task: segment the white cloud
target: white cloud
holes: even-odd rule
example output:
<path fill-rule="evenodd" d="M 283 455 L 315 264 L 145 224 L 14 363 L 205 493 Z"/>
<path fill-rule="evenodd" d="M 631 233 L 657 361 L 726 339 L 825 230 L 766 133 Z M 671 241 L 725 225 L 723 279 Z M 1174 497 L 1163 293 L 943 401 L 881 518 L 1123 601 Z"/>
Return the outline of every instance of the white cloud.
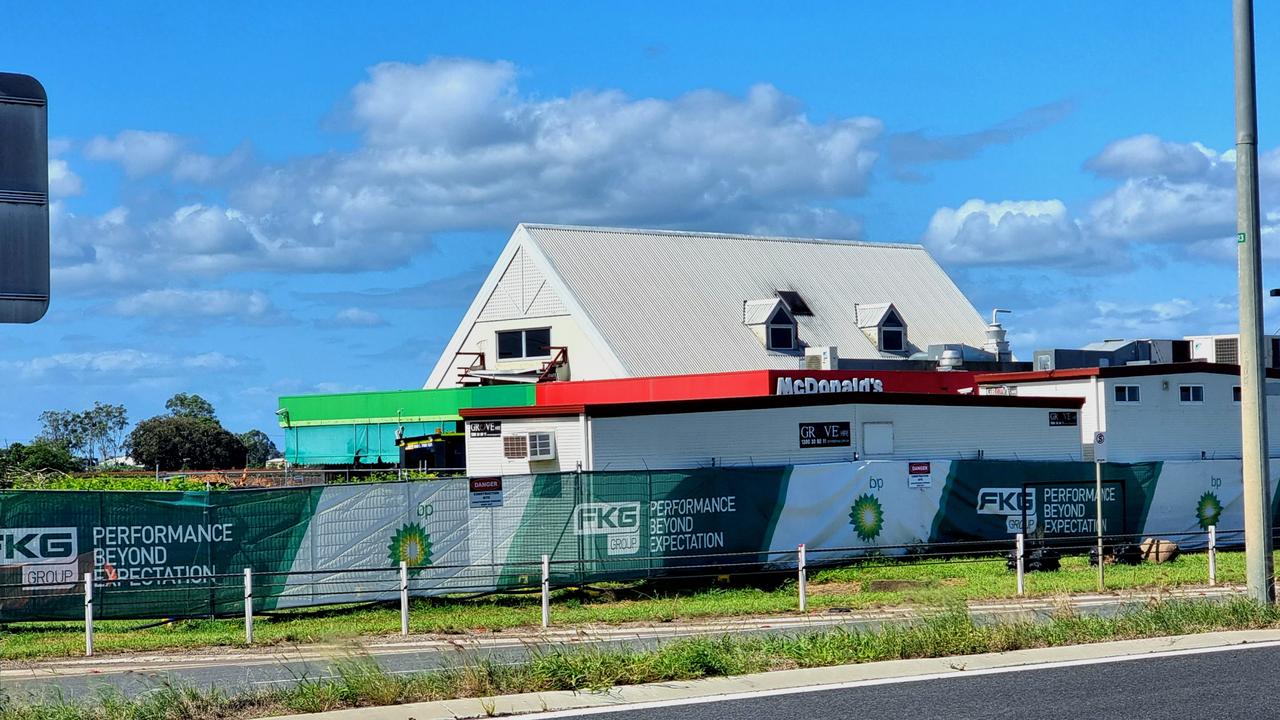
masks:
<path fill-rule="evenodd" d="M 1078 223 L 1069 217 L 1066 206 L 1059 200 L 990 202 L 972 198 L 956 209 L 944 207 L 935 212 L 922 239 L 923 244 L 941 261 L 956 264 L 995 264 L 1095 265 L 1104 259 L 1104 248 L 1086 238 Z"/>
<path fill-rule="evenodd" d="M 259 291 L 209 290 L 190 290 L 169 289 L 165 290 L 152 290 L 125 297 L 112 304 L 111 310 L 114 314 L 130 317 L 145 317 L 187 320 L 197 318 L 215 318 L 260 323 L 278 320 L 280 314 L 267 295 Z"/>
<path fill-rule="evenodd" d="M 113 382 L 140 377 L 148 378 L 181 376 L 195 371 L 206 372 L 223 372 L 238 369 L 241 364 L 238 360 L 218 352 L 211 352 L 186 355 L 173 355 L 133 349 L 120 349 L 97 352 L 63 353 L 17 361 L 0 361 L 0 368 L 15 373 L 24 380 L 36 382 Z"/>
<path fill-rule="evenodd" d="M 1128 242 L 1172 242 L 1188 244 L 1190 254 L 1207 257 L 1221 256 L 1226 239 L 1234 235 L 1236 221 L 1235 150 L 1219 152 L 1198 142 L 1176 143 L 1147 134 L 1114 141 L 1084 165 L 1100 176 L 1122 180 L 1120 184 L 1095 201 L 1088 210 L 1087 231 L 1099 237 Z M 1261 154 L 1259 161 L 1261 200 L 1264 213 L 1280 211 L 1280 147 Z"/>
<path fill-rule="evenodd" d="M 377 313 L 353 307 L 349 307 L 338 312 L 334 317 L 332 324 L 344 327 L 373 327 L 387 324 L 384 319 Z"/>
<path fill-rule="evenodd" d="M 81 178 L 71 170 L 69 164 L 65 160 L 54 158 L 48 162 L 48 172 L 49 194 L 51 198 L 65 198 L 80 195 L 83 191 L 83 186 Z"/>
<path fill-rule="evenodd" d="M 184 140 L 173 133 L 135 130 L 125 130 L 112 137 L 99 136 L 89 140 L 84 149 L 84 154 L 91 159 L 102 161 L 118 162 L 132 178 L 153 174 L 167 169 L 183 150 Z"/>
<path fill-rule="evenodd" d="M 362 140 L 356 148 L 267 165 L 253 161 L 246 146 L 225 157 L 191 154 L 191 142 L 173 134 L 131 130 L 91 140 L 84 149 L 86 157 L 119 162 L 130 177 L 161 174 L 184 187 L 169 190 L 184 206 L 161 214 L 135 207 L 129 217 L 131 243 L 120 242 L 108 253 L 99 245 L 101 218 L 65 218 L 62 224 L 70 247 L 59 275 L 64 283 L 85 284 L 104 277 L 148 278 L 169 270 L 209 275 L 270 267 L 294 271 L 349 272 L 398 266 L 429 246 L 433 233 L 471 229 L 509 229 L 520 221 L 671 226 L 850 237 L 860 234 L 861 222 L 829 205 L 864 193 L 878 155 L 873 146 L 883 129 L 879 120 L 860 116 L 811 121 L 800 102 L 769 85 L 754 86 L 742 97 L 703 89 L 671 99 L 631 98 L 617 91 L 595 90 L 544 99 L 521 94 L 513 64 L 462 59 L 434 59 L 422 64 L 387 63 L 371 67 L 367 79 L 352 89 L 344 111 Z M 203 184 L 208 192 L 191 189 L 190 183 Z"/>
<path fill-rule="evenodd" d="M 1172 182 L 1162 176 L 1128 180 L 1093 204 L 1089 212 L 1089 229 L 1098 236 L 1128 241 L 1187 242 L 1233 234 L 1235 225 L 1235 188 L 1213 185 L 1203 182 Z"/>
<path fill-rule="evenodd" d="M 1121 179 L 1148 176 L 1161 176 L 1175 181 L 1184 179 L 1205 180 L 1212 174 L 1219 182 L 1230 179 L 1234 163 L 1233 155 L 1219 153 L 1197 142 L 1187 143 L 1169 142 L 1149 133 L 1113 141 L 1097 155 L 1086 162 L 1085 167 L 1101 176 Z"/>

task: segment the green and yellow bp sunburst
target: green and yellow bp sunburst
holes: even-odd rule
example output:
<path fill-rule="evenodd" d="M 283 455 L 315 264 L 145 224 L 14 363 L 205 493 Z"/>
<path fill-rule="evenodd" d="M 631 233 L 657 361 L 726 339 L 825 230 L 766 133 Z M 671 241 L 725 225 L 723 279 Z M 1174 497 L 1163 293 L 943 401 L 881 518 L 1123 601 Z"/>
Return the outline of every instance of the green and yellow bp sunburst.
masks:
<path fill-rule="evenodd" d="M 870 541 L 879 535 L 883 527 L 883 509 L 877 498 L 869 493 L 864 493 L 857 498 L 852 506 L 850 514 L 851 523 L 858 537 L 864 541 Z"/>
<path fill-rule="evenodd" d="M 432 545 L 428 535 L 422 526 L 417 523 L 411 523 L 403 526 L 394 534 L 388 546 L 389 558 L 394 566 L 403 561 L 410 567 L 420 567 L 430 564 Z"/>
<path fill-rule="evenodd" d="M 1220 501 L 1212 491 L 1207 491 L 1200 496 L 1197 503 L 1196 514 L 1199 524 L 1202 529 L 1207 530 L 1210 526 L 1217 525 L 1223 508 Z"/>

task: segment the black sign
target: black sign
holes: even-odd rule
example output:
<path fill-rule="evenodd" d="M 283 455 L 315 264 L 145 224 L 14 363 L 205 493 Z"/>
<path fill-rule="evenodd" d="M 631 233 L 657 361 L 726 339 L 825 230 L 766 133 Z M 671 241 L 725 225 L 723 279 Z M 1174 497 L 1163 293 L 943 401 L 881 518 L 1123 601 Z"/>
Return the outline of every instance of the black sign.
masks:
<path fill-rule="evenodd" d="M 502 421 L 473 421 L 468 423 L 469 437 L 475 438 L 484 437 L 501 437 L 502 431 L 501 432 Z"/>
<path fill-rule="evenodd" d="M 799 423 L 799 444 L 801 448 L 834 447 L 851 447 L 851 430 L 849 422 L 832 422 L 828 423 Z"/>
<path fill-rule="evenodd" d="M 1053 411 L 1049 413 L 1049 426 L 1071 426 L 1073 427 L 1078 425 L 1078 412 L 1074 411 Z"/>
<path fill-rule="evenodd" d="M 0 323 L 31 323 L 40 319 L 48 308 L 50 287 L 50 248 L 48 182 L 47 104 L 45 91 L 38 81 L 27 75 L 0 73 Z"/>

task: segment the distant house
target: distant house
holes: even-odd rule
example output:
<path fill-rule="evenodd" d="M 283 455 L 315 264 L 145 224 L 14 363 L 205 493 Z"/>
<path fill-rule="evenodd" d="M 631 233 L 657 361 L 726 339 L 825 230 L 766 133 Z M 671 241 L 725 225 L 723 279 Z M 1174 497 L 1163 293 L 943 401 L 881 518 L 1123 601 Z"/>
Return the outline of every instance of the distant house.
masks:
<path fill-rule="evenodd" d="M 989 326 L 924 248 L 918 245 L 803 239 L 707 233 L 522 224 L 517 227 L 424 385 L 429 389 L 494 382 L 535 382 L 552 379 L 588 380 L 764 369 L 891 367 L 912 359 L 936 361 L 943 348 L 957 350 L 965 360 L 1011 360 L 999 326 Z M 991 327 L 997 328 L 999 343 L 993 342 Z"/>

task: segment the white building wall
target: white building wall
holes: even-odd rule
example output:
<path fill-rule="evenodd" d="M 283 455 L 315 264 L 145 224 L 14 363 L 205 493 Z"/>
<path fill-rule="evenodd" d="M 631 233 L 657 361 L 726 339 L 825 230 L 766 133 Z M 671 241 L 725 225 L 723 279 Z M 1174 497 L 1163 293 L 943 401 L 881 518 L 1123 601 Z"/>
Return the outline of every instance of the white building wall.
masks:
<path fill-rule="evenodd" d="M 1233 387 L 1240 385 L 1238 376 L 1213 373 L 1174 373 L 1172 374 L 1098 379 L 1102 413 L 1098 413 L 1090 379 L 1074 379 L 1050 382 L 1008 383 L 1020 397 L 1084 397 L 1085 401 L 1081 417 L 1082 444 L 1091 445 L 1094 430 L 1103 430 L 1107 433 L 1108 460 L 1112 462 L 1135 462 L 1161 460 L 1192 460 L 1204 458 L 1239 458 L 1241 453 L 1240 405 L 1233 400 Z M 1272 457 L 1280 456 L 1280 381 L 1269 380 L 1267 393 L 1269 446 Z M 1204 404 L 1182 404 L 1179 389 L 1180 385 L 1201 385 L 1204 389 Z M 1115 385 L 1137 385 L 1141 400 L 1137 403 L 1116 403 Z"/>
<path fill-rule="evenodd" d="M 578 417 L 534 418 L 502 421 L 501 431 L 503 436 L 534 431 L 554 431 L 557 454 L 556 459 L 535 461 L 505 459 L 502 437 L 471 437 L 470 421 L 466 429 L 467 476 L 516 475 L 572 471 L 577 469 L 579 461 L 585 466 L 583 432 L 585 426 Z"/>
<path fill-rule="evenodd" d="M 1012 459 L 1079 460 L 1081 455 L 1078 427 L 1049 427 L 1049 408 L 1019 408 L 852 404 L 589 419 L 594 470 L 702 467 L 712 465 L 766 465 L 799 464 L 850 460 L 864 449 L 865 423 L 893 423 L 894 452 L 884 455 L 863 455 L 868 459 L 939 459 L 976 457 L 979 449 L 987 459 Z M 853 439 L 850 447 L 799 448 L 799 423 L 820 423 L 850 422 Z"/>
<path fill-rule="evenodd" d="M 1055 383 L 1026 383 L 1022 384 L 1008 383 L 1009 387 L 1016 388 L 1016 397 L 1085 398 L 1085 403 L 1081 410 L 1079 430 L 1081 444 L 1090 444 L 1098 422 L 1097 406 L 1092 395 L 1091 382 L 1087 379 L 1066 380 Z M 989 394 L 989 388 L 981 388 L 980 394 Z"/>
<path fill-rule="evenodd" d="M 1075 411 L 1075 408 L 1019 408 L 910 405 L 859 405 L 859 422 L 894 422 L 895 457 L 901 459 L 974 459 L 981 449 L 983 458 L 994 460 L 1080 460 L 1082 456 L 1079 426 L 1049 426 L 1049 412 Z"/>
<path fill-rule="evenodd" d="M 462 341 L 459 352 L 482 352 L 485 356 L 485 369 L 516 372 L 539 368 L 550 357 L 523 359 L 499 360 L 497 350 L 497 332 L 505 330 L 550 328 L 551 345 L 568 347 L 569 377 L 564 379 L 584 380 L 612 378 L 616 376 L 595 345 L 587 336 L 540 270 L 527 258 L 524 250 L 520 248 L 515 254 Z M 459 371 L 450 368 L 433 387 L 458 387 Z M 475 359 L 469 355 L 459 355 L 449 360 L 455 367 L 466 366 Z"/>

